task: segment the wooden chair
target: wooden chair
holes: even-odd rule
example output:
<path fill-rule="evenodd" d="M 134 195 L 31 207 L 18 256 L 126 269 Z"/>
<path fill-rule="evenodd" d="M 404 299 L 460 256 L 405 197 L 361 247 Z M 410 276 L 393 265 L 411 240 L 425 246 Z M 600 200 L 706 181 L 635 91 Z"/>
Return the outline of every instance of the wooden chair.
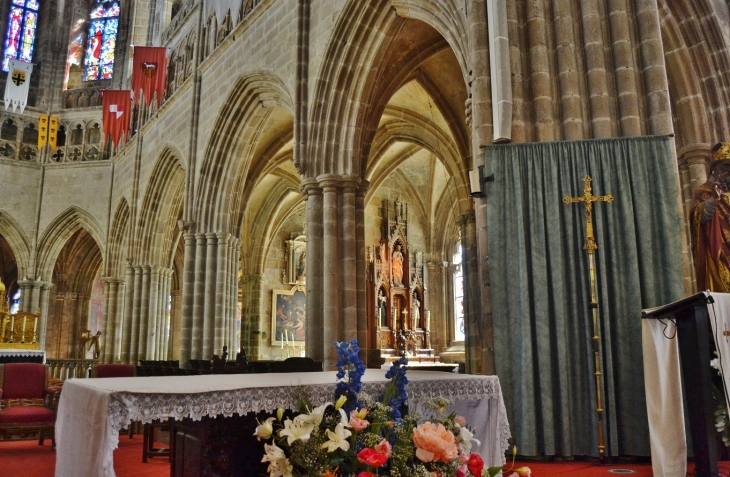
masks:
<path fill-rule="evenodd" d="M 49 433 L 52 441 L 52 447 L 55 451 L 55 440 L 54 429 L 59 391 L 48 386 L 48 371 L 46 365 L 38 363 L 9 363 L 0 366 L 0 402 L 3 406 L 0 410 L 0 432 L 6 434 L 16 432 L 22 433 L 31 430 L 38 429 L 39 435 L 39 445 L 43 445 L 45 434 Z"/>
<path fill-rule="evenodd" d="M 92 366 L 91 374 L 91 378 L 106 378 L 129 377 L 134 377 L 137 375 L 135 366 L 127 364 L 96 364 Z M 130 423 L 128 431 L 128 436 L 131 440 L 135 433 L 139 433 L 139 421 L 134 421 Z"/>

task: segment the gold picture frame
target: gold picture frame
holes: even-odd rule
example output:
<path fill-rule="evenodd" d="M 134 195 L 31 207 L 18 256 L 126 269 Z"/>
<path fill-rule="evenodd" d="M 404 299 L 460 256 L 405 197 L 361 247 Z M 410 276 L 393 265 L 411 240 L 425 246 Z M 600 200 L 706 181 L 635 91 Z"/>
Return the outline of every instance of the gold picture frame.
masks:
<path fill-rule="evenodd" d="M 305 286 L 297 285 L 288 290 L 282 289 L 272 289 L 271 321 L 271 346 L 283 347 L 287 346 L 291 348 L 304 348 L 305 342 L 306 316 L 306 293 Z"/>

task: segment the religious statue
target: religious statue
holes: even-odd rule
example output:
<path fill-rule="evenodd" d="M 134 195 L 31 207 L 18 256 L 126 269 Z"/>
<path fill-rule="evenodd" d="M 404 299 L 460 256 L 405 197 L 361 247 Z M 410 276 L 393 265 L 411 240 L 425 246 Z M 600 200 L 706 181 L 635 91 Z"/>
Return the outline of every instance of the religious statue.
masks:
<path fill-rule="evenodd" d="M 377 304 L 378 308 L 378 320 L 379 326 L 383 327 L 387 325 L 387 299 L 382 289 L 379 289 L 378 292 Z"/>
<path fill-rule="evenodd" d="M 419 328 L 420 326 L 420 302 L 416 296 L 414 296 L 413 301 L 413 318 L 414 328 Z"/>
<path fill-rule="evenodd" d="M 691 222 L 697 284 L 699 290 L 707 290 L 725 293 L 730 292 L 730 194 L 730 141 L 723 144 L 717 144 L 712 149 L 712 161 L 710 165 L 710 176 L 706 182 L 699 186 L 695 192 L 691 207 Z"/>
<path fill-rule="evenodd" d="M 82 329 L 80 335 L 79 342 L 82 347 L 84 358 L 90 352 L 92 352 L 92 359 L 98 359 L 100 355 L 100 348 L 99 339 L 102 333 L 100 329 L 94 336 L 91 332 L 91 330 L 86 330 Z"/>
<path fill-rule="evenodd" d="M 305 251 L 300 254 L 300 255 L 298 263 L 297 272 L 297 280 L 304 279 L 306 276 L 306 251 Z"/>
<path fill-rule="evenodd" d="M 400 244 L 396 243 L 391 259 L 393 280 L 394 284 L 398 287 L 402 287 L 403 285 L 402 278 L 403 280 L 403 261 L 404 259 Z"/>

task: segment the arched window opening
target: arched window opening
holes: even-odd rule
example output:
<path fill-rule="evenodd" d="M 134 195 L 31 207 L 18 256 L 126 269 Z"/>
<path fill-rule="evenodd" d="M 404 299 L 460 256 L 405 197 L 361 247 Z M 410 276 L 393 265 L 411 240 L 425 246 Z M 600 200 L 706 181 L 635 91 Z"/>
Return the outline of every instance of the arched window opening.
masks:
<path fill-rule="evenodd" d="M 465 341 L 464 307 L 464 286 L 462 260 L 462 249 L 460 243 L 453 257 L 454 271 L 453 279 L 454 289 L 454 341 Z"/>
<path fill-rule="evenodd" d="M 10 306 L 10 314 L 15 314 L 19 311 L 20 307 L 21 290 L 19 288 L 16 293 L 13 295 L 12 300 Z"/>
<path fill-rule="evenodd" d="M 120 9 L 119 3 L 115 1 L 109 1 L 97 0 L 97 4 L 91 11 L 89 15 L 90 19 L 85 60 L 85 71 L 84 80 L 87 81 L 112 79 L 114 64 L 114 53 L 118 28 Z"/>
<path fill-rule="evenodd" d="M 34 44 L 35 40 L 39 6 L 38 0 L 11 0 L 11 4 L 6 31 L 2 68 L 3 72 L 8 72 L 9 59 L 12 58 L 27 62 L 32 62 Z"/>
<path fill-rule="evenodd" d="M 35 125 L 31 123 L 26 126 L 23 131 L 22 142 L 25 144 L 36 145 L 38 141 L 38 130 Z"/>
<path fill-rule="evenodd" d="M 11 141 L 17 141 L 17 134 L 18 128 L 15 124 L 12 119 L 8 119 L 2 123 L 2 127 L 0 129 L 0 139 Z"/>

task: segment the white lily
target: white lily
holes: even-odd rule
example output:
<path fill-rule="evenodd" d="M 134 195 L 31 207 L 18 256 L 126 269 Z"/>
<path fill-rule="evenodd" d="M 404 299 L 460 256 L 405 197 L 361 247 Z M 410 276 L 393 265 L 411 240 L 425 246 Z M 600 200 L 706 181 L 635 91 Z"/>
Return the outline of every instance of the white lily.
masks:
<path fill-rule="evenodd" d="M 300 414 L 294 418 L 295 422 L 300 423 L 310 423 L 317 427 L 320 424 L 323 418 L 325 409 L 332 404 L 329 401 L 321 406 L 317 407 L 312 410 L 307 414 Z"/>
<path fill-rule="evenodd" d="M 259 424 L 256 428 L 254 434 L 257 438 L 257 440 L 266 440 L 270 438 L 273 432 L 273 422 L 275 419 L 274 417 L 270 417 L 262 423 L 259 422 Z"/>
<path fill-rule="evenodd" d="M 464 454 L 470 454 L 471 452 L 472 445 L 471 441 L 475 441 L 477 445 L 480 445 L 480 441 L 474 438 L 472 432 L 468 428 L 464 427 L 460 427 L 460 432 L 459 436 L 460 440 L 459 446 Z"/>
<path fill-rule="evenodd" d="M 351 431 L 347 430 L 342 423 L 338 423 L 336 426 L 334 431 L 327 429 L 327 435 L 329 440 L 321 445 L 320 448 L 325 449 L 325 447 L 329 453 L 333 452 L 338 448 L 344 451 L 348 451 L 350 447 L 350 444 L 347 439 L 351 436 Z"/>
<path fill-rule="evenodd" d="M 293 477 L 292 470 L 293 472 L 293 467 L 290 463 L 283 450 L 272 443 L 271 445 L 268 444 L 264 444 L 265 453 L 261 462 L 270 462 L 267 470 L 270 474 L 270 477 Z"/>
<path fill-rule="evenodd" d="M 294 421 L 288 419 L 284 421 L 284 429 L 278 430 L 279 437 L 287 437 L 287 442 L 290 446 L 294 441 L 299 440 L 306 441 L 310 438 L 312 430 L 314 429 L 314 424 L 308 422 Z"/>

